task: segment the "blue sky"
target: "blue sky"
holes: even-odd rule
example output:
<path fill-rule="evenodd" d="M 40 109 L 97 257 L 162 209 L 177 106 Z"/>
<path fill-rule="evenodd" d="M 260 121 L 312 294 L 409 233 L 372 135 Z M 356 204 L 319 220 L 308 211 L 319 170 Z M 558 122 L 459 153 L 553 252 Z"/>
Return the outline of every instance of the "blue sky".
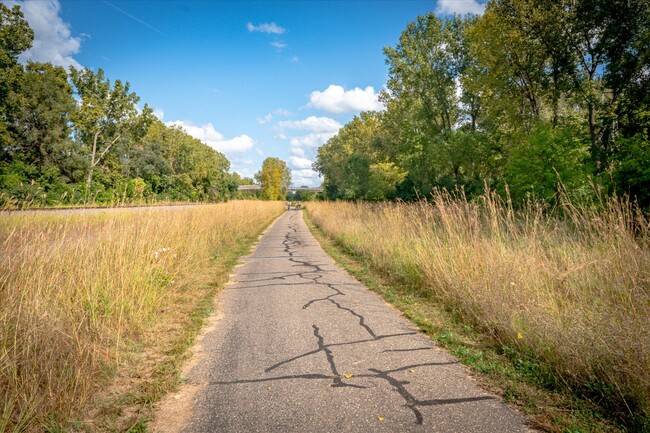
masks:
<path fill-rule="evenodd" d="M 103 68 L 109 78 L 128 81 L 143 103 L 148 103 L 165 123 L 182 127 L 189 133 L 225 154 L 231 162 L 232 170 L 249 177 L 258 171 L 264 158 L 272 156 L 285 160 L 291 168 L 294 185 L 318 185 L 322 182 L 310 168 L 318 147 L 361 110 L 382 109 L 376 97 L 385 84 L 387 71 L 382 48 L 396 43 L 407 23 L 430 11 L 443 16 L 455 13 L 482 13 L 484 0 L 392 1 L 387 0 L 237 1 L 178 1 L 60 0 L 4 1 L 7 5 L 20 4 L 35 34 L 34 48 L 20 57 L 66 66 Z"/>

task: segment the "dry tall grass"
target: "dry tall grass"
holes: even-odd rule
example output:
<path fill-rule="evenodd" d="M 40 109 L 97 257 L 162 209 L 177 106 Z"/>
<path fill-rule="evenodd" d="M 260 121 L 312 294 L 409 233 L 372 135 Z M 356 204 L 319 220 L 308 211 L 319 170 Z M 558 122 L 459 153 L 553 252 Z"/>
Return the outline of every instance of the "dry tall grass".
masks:
<path fill-rule="evenodd" d="M 134 341 L 160 318 L 161 312 L 174 309 L 174 304 L 189 286 L 209 283 L 215 279 L 215 272 L 224 272 L 222 257 L 245 242 L 249 242 L 282 211 L 281 203 L 255 201 L 170 209 L 114 211 L 89 214 L 0 214 L 0 432 L 28 430 L 41 431 L 48 417 L 57 417 L 79 409 L 96 390 L 107 370 L 118 363 L 126 343 Z"/>
<path fill-rule="evenodd" d="M 369 259 L 373 265 L 405 281 L 423 286 L 434 296 L 495 337 L 501 343 L 515 348 L 523 356 L 533 356 L 551 370 L 558 386 L 592 394 L 609 411 L 621 411 L 613 415 L 638 421 L 650 416 L 650 227 L 647 219 L 630 205 L 613 199 L 592 208 L 563 207 L 562 218 L 549 217 L 540 207 L 531 206 L 524 211 L 515 211 L 490 193 L 474 203 L 439 192 L 431 203 L 399 204 L 309 203 L 309 217 L 330 236 L 354 252 Z"/>

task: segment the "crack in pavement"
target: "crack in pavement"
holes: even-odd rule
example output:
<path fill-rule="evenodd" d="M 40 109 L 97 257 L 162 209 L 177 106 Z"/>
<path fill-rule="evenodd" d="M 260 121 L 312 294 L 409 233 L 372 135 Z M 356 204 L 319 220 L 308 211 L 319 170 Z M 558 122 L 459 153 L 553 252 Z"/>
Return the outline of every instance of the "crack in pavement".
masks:
<path fill-rule="evenodd" d="M 393 388 L 405 401 L 405 406 L 411 410 L 415 416 L 417 425 L 423 424 L 424 418 L 418 407 L 421 406 L 431 406 L 449 404 L 455 404 L 460 403 L 495 399 L 495 397 L 489 396 L 482 396 L 451 399 L 442 399 L 418 400 L 406 389 L 405 385 L 409 385 L 410 381 L 400 381 L 389 374 L 398 370 L 383 371 L 378 369 L 371 368 L 370 371 L 376 374 L 376 377 L 386 380 Z M 414 368 L 419 365 L 414 365 L 406 368 Z"/>
<path fill-rule="evenodd" d="M 333 298 L 347 295 L 334 284 L 320 281 L 323 277 L 322 273 L 326 272 L 322 267 L 307 260 L 298 260 L 293 256 L 297 253 L 293 250 L 306 246 L 303 242 L 294 237 L 299 233 L 295 223 L 289 223 L 289 230 L 285 235 L 283 240 L 284 252 L 289 255 L 289 260 L 298 266 L 311 267 L 314 271 L 290 274 L 290 275 L 309 280 L 315 285 L 327 288 L 334 293 L 324 297 L 312 299 L 302 306 L 303 311 L 320 302 L 328 302 L 333 305 L 339 310 L 347 312 L 359 320 L 359 325 L 373 338 L 349 343 L 350 344 L 380 340 L 389 336 L 378 336 L 366 322 L 365 317 L 351 308 L 343 306 Z M 377 378 L 387 381 L 405 402 L 404 406 L 412 411 L 416 420 L 416 424 L 423 424 L 424 419 L 419 407 L 493 399 L 494 397 L 484 396 L 455 399 L 448 399 L 418 400 L 405 387 L 411 382 L 399 380 L 391 375 L 393 373 L 426 366 L 455 364 L 457 361 L 438 363 L 423 363 L 410 365 L 391 370 L 382 370 L 374 368 L 367 369 L 373 374 L 356 375 L 357 378 Z M 330 367 L 332 375 L 305 375 L 283 376 L 292 378 L 325 379 L 333 380 L 332 387 L 342 387 L 367 388 L 363 386 L 344 382 L 335 362 L 334 355 L 331 348 L 337 344 L 326 344 L 318 326 L 313 324 L 313 334 L 317 338 L 318 348 L 277 363 L 265 369 L 266 374 L 284 365 L 305 357 L 323 352 Z M 382 352 L 405 352 L 427 350 L 431 350 L 430 346 L 417 348 L 386 350 Z M 272 277 L 270 280 L 285 279 L 289 276 Z M 294 214 L 289 219 L 293 220 Z M 275 378 L 269 380 L 279 380 Z"/>
<path fill-rule="evenodd" d="M 314 336 L 316 336 L 318 340 L 318 352 L 323 351 L 325 354 L 331 370 L 334 377 L 334 382 L 331 387 L 342 387 L 365 388 L 364 386 L 355 385 L 343 382 L 340 374 L 336 366 L 333 353 L 330 348 L 325 345 L 323 336 L 320 335 L 320 331 L 316 324 L 312 325 L 314 332 Z"/>
<path fill-rule="evenodd" d="M 411 352 L 425 350 L 433 350 L 433 348 L 431 347 L 418 347 L 420 348 L 400 349 L 391 349 L 382 351 L 381 353 L 396 352 Z"/>
<path fill-rule="evenodd" d="M 404 406 L 413 412 L 416 424 L 423 424 L 424 418 L 418 407 L 461 403 L 496 399 L 492 396 L 481 396 L 450 399 L 435 399 L 421 400 L 416 398 L 406 387 L 410 382 L 396 378 L 390 375 L 395 373 L 418 368 L 457 364 L 459 361 L 446 361 L 442 362 L 429 362 L 412 364 L 393 369 L 383 370 L 372 368 L 367 370 L 374 374 L 361 374 L 351 375 L 349 379 L 379 379 L 384 380 L 390 384 L 395 392 L 404 400 Z M 317 339 L 318 348 L 276 364 L 266 369 L 267 373 L 281 366 L 307 356 L 323 352 L 325 355 L 331 371 L 331 375 L 315 373 L 311 373 L 288 375 L 265 378 L 235 380 L 231 381 L 210 381 L 209 385 L 226 385 L 268 382 L 299 379 L 306 380 L 333 380 L 331 387 L 347 387 L 361 389 L 367 389 L 367 387 L 343 381 L 343 377 L 338 370 L 331 347 L 342 345 L 341 343 L 325 344 L 324 336 L 320 332 L 318 325 L 312 324 L 313 334 Z M 384 338 L 402 335 L 394 335 L 380 336 Z"/>
<path fill-rule="evenodd" d="M 330 303 L 340 310 L 348 312 L 359 320 L 359 324 L 371 337 L 375 338 L 376 334 L 369 325 L 366 324 L 366 320 L 364 316 L 358 313 L 353 309 L 342 305 L 332 298 L 339 296 L 345 296 L 345 293 L 338 289 L 334 283 L 326 283 L 318 281 L 324 277 L 321 273 L 326 273 L 319 265 L 316 265 L 307 260 L 301 261 L 297 260 L 293 257 L 294 253 L 291 248 L 303 247 L 304 243 L 292 237 L 292 232 L 297 235 L 298 231 L 295 223 L 289 225 L 289 232 L 286 233 L 283 243 L 285 247 L 284 251 L 289 255 L 289 260 L 302 266 L 309 267 L 313 267 L 314 271 L 310 272 L 298 273 L 300 278 L 311 280 L 313 284 L 326 287 L 335 292 L 323 298 L 312 299 L 303 306 L 303 310 L 308 308 L 316 303 L 325 301 Z M 306 277 L 305 274 L 315 274 L 315 277 Z"/>
<path fill-rule="evenodd" d="M 367 414 L 367 408 L 355 408 L 354 403 L 368 398 L 372 407 L 386 406 L 398 410 L 403 431 L 422 431 L 420 426 L 441 428 L 457 426 L 455 417 L 448 426 L 438 425 L 441 419 L 450 420 L 449 410 L 433 411 L 427 407 L 459 404 L 498 399 L 470 385 L 454 385 L 458 372 L 453 365 L 459 362 L 437 353 L 432 345 L 416 336 L 420 333 L 382 310 L 365 293 L 365 289 L 352 279 L 338 277 L 339 269 L 331 266 L 331 262 L 309 235 L 300 218 L 301 212 L 290 213 L 266 240 L 259 256 L 252 255 L 250 259 L 279 259 L 269 264 L 254 261 L 233 276 L 235 286 L 226 290 L 259 290 L 260 296 L 233 294 L 228 299 L 237 314 L 245 314 L 251 304 L 259 314 L 267 314 L 266 306 L 282 305 L 284 309 L 274 310 L 267 320 L 260 320 L 269 336 L 265 342 L 265 333 L 258 333 L 238 320 L 235 331 L 221 335 L 231 351 L 216 350 L 225 369 L 215 377 L 210 374 L 202 384 L 226 387 L 230 385 L 257 384 L 288 381 L 290 385 L 273 386 L 273 392 L 283 398 L 287 393 L 296 393 L 297 401 L 308 402 L 310 409 L 332 406 L 330 401 L 313 401 L 313 397 L 334 394 L 341 404 L 353 403 L 350 410 L 344 409 L 347 414 Z M 256 414 L 261 401 L 250 401 L 250 388 L 235 388 L 228 391 L 216 389 L 205 397 L 204 407 L 211 408 L 213 416 L 221 422 L 218 426 L 226 429 L 241 422 L 255 422 L 256 416 L 248 418 L 246 408 L 254 408 Z M 483 414 L 489 420 L 494 406 L 473 405 L 462 412 Z M 233 397 L 240 398 L 244 406 L 236 415 L 230 416 L 228 411 L 214 409 L 229 408 Z M 245 355 L 240 346 L 263 351 L 264 357 Z M 351 394 L 325 393 L 328 388 L 348 388 L 355 391 Z M 281 412 L 275 411 L 256 425 L 264 427 Z M 296 306 L 294 289 L 304 291 Z M 334 425 L 325 423 L 315 429 L 324 431 Z M 290 413 L 297 414 L 298 406 L 291 406 Z M 209 396 L 217 396 L 219 403 L 212 403 Z M 307 385 L 299 381 L 312 381 L 316 386 Z M 269 289 L 268 302 L 263 289 Z M 416 368 L 422 373 L 411 376 Z M 425 398 L 434 396 L 459 398 Z M 273 325 L 285 331 L 275 331 Z M 342 337 L 352 331 L 350 338 Z M 298 330 L 295 323 L 303 323 Z"/>
<path fill-rule="evenodd" d="M 317 349 L 310 351 L 304 353 L 285 360 L 279 362 L 265 369 L 265 372 L 269 372 L 281 366 L 313 354 L 317 353 L 326 348 L 345 346 L 363 343 L 375 342 L 381 340 L 388 338 L 407 336 L 418 334 L 415 332 L 405 332 L 403 333 L 399 333 L 384 335 L 380 335 L 370 339 L 352 341 L 350 342 L 335 343 L 325 344 Z"/>

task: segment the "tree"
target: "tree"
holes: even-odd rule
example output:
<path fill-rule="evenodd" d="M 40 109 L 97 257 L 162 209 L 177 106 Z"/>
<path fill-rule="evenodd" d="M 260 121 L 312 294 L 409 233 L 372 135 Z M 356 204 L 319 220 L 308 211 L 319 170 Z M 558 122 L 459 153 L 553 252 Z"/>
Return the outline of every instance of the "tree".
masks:
<path fill-rule="evenodd" d="M 149 183 L 155 193 L 168 194 L 172 199 L 183 200 L 224 200 L 232 196 L 236 188 L 236 180 L 228 171 L 230 164 L 224 155 L 191 136 L 178 126 L 169 128 L 162 122 L 154 118 L 142 142 L 131 147 L 130 166 L 130 176 L 139 176 Z"/>
<path fill-rule="evenodd" d="M 75 136 L 89 151 L 88 167 L 86 181 L 86 190 L 90 189 L 94 170 L 104 159 L 109 152 L 115 145 L 142 137 L 146 132 L 148 126 L 152 120 L 152 111 L 146 103 L 142 113 L 138 113 L 137 104 L 140 98 L 134 93 L 129 93 L 130 87 L 128 82 L 124 84 L 117 79 L 112 87 L 109 79 L 104 79 L 104 71 L 100 68 L 96 74 L 90 69 L 86 68 L 81 70 L 72 69 L 70 74 L 79 100 L 79 104 L 72 117 Z"/>
<path fill-rule="evenodd" d="M 419 116 L 428 133 L 433 134 L 451 131 L 457 123 L 459 115 L 456 93 L 456 80 L 459 76 L 462 59 L 458 58 L 449 48 L 455 47 L 463 28 L 461 18 L 455 17 L 448 21 L 443 21 L 430 12 L 408 24 L 395 47 L 386 47 L 384 51 L 389 69 L 389 77 L 387 85 L 391 95 L 384 98 L 395 98 L 416 105 Z"/>
<path fill-rule="evenodd" d="M 69 116 L 74 107 L 74 101 L 72 97 L 72 89 L 67 80 L 67 72 L 61 67 L 56 67 L 49 64 L 29 62 L 20 82 L 19 92 L 12 93 L 10 100 L 18 106 L 13 124 L 18 138 L 18 147 L 28 162 L 33 163 L 41 167 L 50 166 L 63 159 L 74 157 L 61 150 L 69 148 L 70 137 Z"/>
<path fill-rule="evenodd" d="M 376 112 L 363 112 L 339 130 L 338 134 L 332 138 L 324 145 L 319 148 L 317 157 L 313 167 L 325 178 L 324 187 L 327 197 L 332 198 L 360 199 L 366 197 L 371 188 L 370 169 L 371 164 L 385 162 L 382 146 L 381 114 Z"/>
<path fill-rule="evenodd" d="M 18 55 L 32 47 L 33 34 L 18 5 L 10 9 L 0 2 L 0 160 L 9 159 L 14 140 L 10 131 L 10 126 L 19 107 L 15 102 L 10 101 L 11 93 L 17 91 L 23 70 L 22 66 L 18 64 Z"/>
<path fill-rule="evenodd" d="M 547 65 L 547 55 L 539 38 L 531 32 L 532 7 L 527 0 L 502 0 L 489 3 L 484 14 L 468 31 L 471 55 L 477 60 L 465 78 L 464 85 L 481 92 L 485 119 L 489 128 L 499 129 L 501 133 L 528 133 L 544 111 L 543 102 L 543 82 Z"/>
<path fill-rule="evenodd" d="M 268 200 L 283 200 L 286 196 L 289 187 L 291 182 L 291 170 L 287 167 L 286 162 L 274 157 L 268 157 L 263 162 L 261 170 L 255 174 L 255 178 L 262 187 L 262 198 Z"/>
<path fill-rule="evenodd" d="M 242 177 L 242 176 L 235 172 L 236 173 L 232 173 L 233 180 L 235 181 L 238 186 L 241 185 L 254 185 L 255 183 L 254 179 L 246 177 Z"/>

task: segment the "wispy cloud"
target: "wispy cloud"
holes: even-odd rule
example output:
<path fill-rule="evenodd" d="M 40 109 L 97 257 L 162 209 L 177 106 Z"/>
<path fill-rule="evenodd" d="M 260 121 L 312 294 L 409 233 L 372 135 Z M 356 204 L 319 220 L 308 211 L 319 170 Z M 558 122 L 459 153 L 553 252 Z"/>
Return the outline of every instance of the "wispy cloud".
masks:
<path fill-rule="evenodd" d="M 302 130 L 306 130 L 317 133 L 330 132 L 336 132 L 343 126 L 335 120 L 328 117 L 321 117 L 311 116 L 305 119 L 294 121 L 283 121 L 278 123 L 278 127 L 282 130 L 287 129 Z"/>
<path fill-rule="evenodd" d="M 143 25 L 151 30 L 163 36 L 167 37 L 169 36 L 160 30 L 141 19 L 118 7 L 106 0 L 104 0 L 104 3 L 111 7 L 122 14 Z"/>
<path fill-rule="evenodd" d="M 457 14 L 462 15 L 469 14 L 482 15 L 485 9 L 486 3 L 475 0 L 438 0 L 436 11 L 437 14 L 450 15 Z"/>
<path fill-rule="evenodd" d="M 286 30 L 282 27 L 273 22 L 269 23 L 264 23 L 257 25 L 257 26 L 250 22 L 247 23 L 247 28 L 249 32 L 258 32 L 276 34 L 283 34 Z"/>
<path fill-rule="evenodd" d="M 19 4 L 27 21 L 34 32 L 33 46 L 19 56 L 19 61 L 24 64 L 28 61 L 49 62 L 58 66 L 73 67 L 78 69 L 82 67 L 73 56 L 79 53 L 82 41 L 91 36 L 83 34 L 72 36 L 70 25 L 60 17 L 61 8 L 58 0 L 44 1 L 19 2 L 12 0 L 2 2 L 9 8 Z"/>
<path fill-rule="evenodd" d="M 271 45 L 279 50 L 283 50 L 282 49 L 287 47 L 287 44 L 282 42 L 275 41 L 270 43 L 270 45 Z"/>

